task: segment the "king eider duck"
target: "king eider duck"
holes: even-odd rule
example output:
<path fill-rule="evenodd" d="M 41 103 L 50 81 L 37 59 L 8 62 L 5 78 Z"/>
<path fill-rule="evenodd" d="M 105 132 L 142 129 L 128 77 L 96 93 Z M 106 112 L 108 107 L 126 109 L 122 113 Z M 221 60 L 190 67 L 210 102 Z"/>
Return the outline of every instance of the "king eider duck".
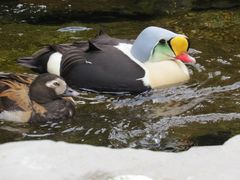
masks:
<path fill-rule="evenodd" d="M 37 122 L 54 121 L 58 121 L 66 119 L 72 117 L 75 111 L 74 102 L 70 96 L 76 96 L 79 94 L 67 86 L 65 82 L 62 78 L 52 74 L 42 74 L 37 77 L 34 75 L 20 74 L 4 73 L 0 73 L 0 119 L 9 121 L 22 122 Z"/>
<path fill-rule="evenodd" d="M 100 33 L 96 38 L 89 41 L 82 41 L 71 44 L 67 44 L 53 45 L 40 50 L 31 57 L 27 57 L 18 59 L 18 63 L 24 66 L 29 67 L 33 70 L 39 73 L 43 73 L 48 72 L 63 77 L 69 86 L 74 88 L 92 90 L 100 92 L 122 92 L 139 93 L 151 89 L 159 88 L 174 85 L 188 81 L 190 77 L 189 72 L 184 63 L 195 63 L 195 59 L 188 54 L 189 44 L 188 38 L 184 35 L 178 34 L 162 28 L 151 26 L 142 31 L 133 44 L 131 41 L 113 38 L 104 33 Z"/>

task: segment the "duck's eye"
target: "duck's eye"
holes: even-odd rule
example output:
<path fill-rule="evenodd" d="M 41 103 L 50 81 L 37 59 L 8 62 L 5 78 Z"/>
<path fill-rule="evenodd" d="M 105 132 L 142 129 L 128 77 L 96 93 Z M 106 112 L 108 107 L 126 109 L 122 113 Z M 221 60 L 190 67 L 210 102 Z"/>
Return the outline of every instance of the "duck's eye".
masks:
<path fill-rule="evenodd" d="M 160 41 L 159 39 L 159 44 L 163 45 L 167 42 L 166 41 L 165 39 L 161 39 Z"/>
<path fill-rule="evenodd" d="M 60 86 L 60 84 L 61 83 L 57 82 L 52 83 L 55 85 L 53 86 Z"/>

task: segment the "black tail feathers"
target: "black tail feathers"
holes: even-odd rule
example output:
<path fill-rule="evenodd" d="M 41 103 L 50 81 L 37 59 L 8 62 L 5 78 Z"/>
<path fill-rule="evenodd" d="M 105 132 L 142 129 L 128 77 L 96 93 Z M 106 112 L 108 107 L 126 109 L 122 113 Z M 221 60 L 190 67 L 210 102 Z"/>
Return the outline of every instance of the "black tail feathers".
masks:
<path fill-rule="evenodd" d="M 33 58 L 34 57 L 25 57 L 17 59 L 17 63 L 25 67 L 32 68 L 30 69 L 34 69 L 38 68 L 36 62 Z"/>

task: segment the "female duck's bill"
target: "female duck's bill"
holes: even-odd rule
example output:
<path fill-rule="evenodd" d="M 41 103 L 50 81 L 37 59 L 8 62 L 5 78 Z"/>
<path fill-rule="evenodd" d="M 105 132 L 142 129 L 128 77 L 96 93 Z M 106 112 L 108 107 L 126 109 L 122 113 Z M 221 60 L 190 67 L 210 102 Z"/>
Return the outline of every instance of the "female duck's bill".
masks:
<path fill-rule="evenodd" d="M 72 87 L 80 89 L 91 90 L 101 92 L 122 93 L 120 92 L 140 93 L 147 90 L 174 85 L 188 81 L 190 77 L 188 70 L 184 63 L 194 63 L 195 59 L 188 54 L 188 50 L 190 45 L 187 37 L 183 35 L 174 33 L 168 30 L 161 28 L 152 26 L 145 29 L 141 32 L 133 44 L 131 41 L 113 38 L 104 33 L 100 35 L 88 42 L 84 41 L 71 44 L 52 45 L 37 52 L 31 57 L 20 58 L 17 62 L 23 65 L 29 67 L 35 71 L 41 73 L 47 72 L 59 75 Z"/>
<path fill-rule="evenodd" d="M 37 77 L 34 75 L 21 74 L 5 73 L 0 73 L 0 119 L 9 121 L 24 122 L 36 122 L 55 121 L 59 121 L 70 118 L 74 115 L 74 100 L 69 96 L 76 96 L 80 94 L 70 88 L 69 88 L 63 79 L 55 75 L 51 74 L 42 74 Z"/>

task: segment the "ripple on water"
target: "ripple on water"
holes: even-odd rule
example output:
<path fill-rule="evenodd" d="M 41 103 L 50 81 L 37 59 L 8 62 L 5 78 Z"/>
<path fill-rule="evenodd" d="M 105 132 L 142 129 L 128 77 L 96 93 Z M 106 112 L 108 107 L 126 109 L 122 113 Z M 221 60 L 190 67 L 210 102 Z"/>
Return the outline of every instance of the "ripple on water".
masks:
<path fill-rule="evenodd" d="M 78 97 L 79 101 L 76 118 L 72 121 L 48 123 L 37 125 L 13 125 L 2 121 L 0 126 L 1 130 L 10 132 L 16 134 L 20 134 L 20 139 L 47 139 L 64 140 L 70 142 L 95 144 L 118 148 L 124 147 L 143 148 L 157 150 L 166 150 L 175 151 L 182 150 L 194 145 L 194 142 L 185 137 L 177 137 L 171 136 L 182 128 L 186 128 L 188 132 L 183 132 L 188 136 L 192 136 L 186 134 L 191 133 L 191 129 L 187 128 L 194 124 L 197 126 L 204 125 L 208 128 L 209 124 L 216 124 L 220 122 L 220 128 L 224 123 L 234 121 L 240 119 L 240 112 L 213 112 L 207 109 L 219 100 L 234 99 L 227 103 L 240 103 L 240 99 L 235 99 L 239 94 L 240 82 L 236 82 L 230 85 L 211 87 L 203 87 L 197 83 L 188 85 L 184 85 L 163 89 L 155 90 L 135 96 L 130 95 L 124 96 L 117 96 L 88 93 L 84 92 Z M 231 136 L 231 133 L 224 133 L 228 136 Z M 217 127 L 213 132 L 218 132 Z M 207 108 L 205 112 L 201 109 Z"/>

